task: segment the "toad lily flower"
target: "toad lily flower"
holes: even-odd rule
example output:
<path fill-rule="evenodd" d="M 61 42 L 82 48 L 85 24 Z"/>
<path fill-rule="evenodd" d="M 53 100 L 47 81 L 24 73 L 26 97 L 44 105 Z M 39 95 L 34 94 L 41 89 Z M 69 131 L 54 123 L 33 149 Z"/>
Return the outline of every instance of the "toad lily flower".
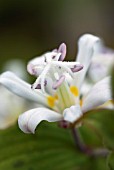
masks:
<path fill-rule="evenodd" d="M 109 80 L 111 78 L 106 78 L 95 85 L 85 97 L 81 101 L 80 97 L 81 91 L 81 86 L 83 83 L 84 78 L 87 71 L 93 55 L 96 48 L 99 44 L 100 40 L 99 38 L 92 35 L 86 34 L 79 39 L 79 50 L 77 58 L 77 62 L 67 62 L 63 61 L 65 57 L 66 53 L 66 44 L 61 44 L 59 48 L 54 50 L 34 59 L 29 62 L 27 68 L 29 73 L 37 77 L 35 82 L 32 86 L 25 82 L 19 79 L 17 76 L 10 72 L 3 73 L 0 78 L 0 82 L 10 90 L 20 96 L 36 102 L 41 105 L 37 108 L 35 108 L 28 111 L 19 116 L 18 122 L 21 130 L 26 133 L 34 133 L 37 126 L 43 119 L 49 122 L 53 122 L 65 120 L 71 123 L 75 122 L 78 119 L 86 112 L 95 108 L 103 104 L 111 99 Z M 80 64 L 81 61 L 83 63 L 84 67 Z"/>

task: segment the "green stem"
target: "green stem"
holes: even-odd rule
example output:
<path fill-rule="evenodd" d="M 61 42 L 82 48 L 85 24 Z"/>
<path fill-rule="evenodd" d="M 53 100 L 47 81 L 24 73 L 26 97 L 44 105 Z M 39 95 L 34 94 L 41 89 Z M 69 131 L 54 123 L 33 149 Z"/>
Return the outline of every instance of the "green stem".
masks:
<path fill-rule="evenodd" d="M 80 135 L 77 129 L 75 128 L 70 129 L 72 130 L 72 132 L 76 146 L 78 149 L 79 150 L 87 155 L 92 156 L 103 156 L 104 157 L 108 155 L 109 154 L 109 150 L 105 149 L 106 148 L 101 148 L 93 150 L 89 148 L 89 147 L 85 145 L 83 141 L 81 140 Z"/>

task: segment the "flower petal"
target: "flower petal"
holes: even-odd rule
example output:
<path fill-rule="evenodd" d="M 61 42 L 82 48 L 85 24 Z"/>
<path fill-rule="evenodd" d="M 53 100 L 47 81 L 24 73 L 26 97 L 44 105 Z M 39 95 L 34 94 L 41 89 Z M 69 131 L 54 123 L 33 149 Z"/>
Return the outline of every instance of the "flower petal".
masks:
<path fill-rule="evenodd" d="M 96 108 L 97 107 L 112 99 L 111 92 L 110 81 L 110 77 L 107 77 L 105 78 L 94 85 L 93 87 L 90 91 L 85 97 L 86 98 L 82 99 L 83 103 L 82 108 L 83 113 Z"/>
<path fill-rule="evenodd" d="M 31 110 L 30 110 L 26 112 L 19 116 L 18 123 L 21 130 L 26 133 L 35 133 L 35 130 L 37 126 L 41 121 L 45 120 L 49 122 L 54 122 L 62 120 L 62 115 L 58 113 L 48 109 L 44 108 L 36 108 Z"/>
<path fill-rule="evenodd" d="M 104 103 L 104 104 L 98 107 L 98 109 L 105 109 L 114 110 L 114 104 L 113 100 L 111 100 Z"/>
<path fill-rule="evenodd" d="M 0 83 L 5 86 L 8 90 L 14 93 L 19 96 L 32 101 L 37 102 L 40 104 L 47 105 L 47 103 L 46 99 L 40 92 L 36 92 L 31 89 L 31 85 L 22 80 L 15 75 L 14 73 L 7 71 L 0 75 Z"/>
<path fill-rule="evenodd" d="M 72 106 L 71 107 L 64 110 L 63 114 L 64 120 L 65 120 L 72 123 L 77 120 L 81 115 L 82 117 L 82 113 L 80 105 L 76 104 L 78 105 Z"/>
<path fill-rule="evenodd" d="M 88 34 L 83 35 L 79 40 L 78 45 L 79 50 L 76 61 L 81 63 L 84 67 L 81 71 L 75 74 L 75 85 L 78 87 L 80 87 L 83 81 L 89 66 L 92 58 L 94 54 L 97 50 L 100 45 L 101 47 L 101 42 L 99 38 L 95 36 Z"/>
<path fill-rule="evenodd" d="M 90 79 L 94 82 L 96 82 L 100 80 L 109 75 L 111 70 L 113 66 L 114 60 L 114 51 L 109 50 L 105 49 L 104 48 L 105 52 L 103 54 L 103 52 L 96 55 L 94 55 L 94 56 L 91 63 L 88 73 Z"/>
<path fill-rule="evenodd" d="M 24 111 L 27 105 L 27 101 L 26 103 L 25 100 L 20 98 L 20 97 L 14 95 L 10 92 L 4 87 L 0 85 L 0 129 L 4 129 L 10 127 L 8 126 L 12 126 L 17 120 L 19 115 L 19 113 Z"/>

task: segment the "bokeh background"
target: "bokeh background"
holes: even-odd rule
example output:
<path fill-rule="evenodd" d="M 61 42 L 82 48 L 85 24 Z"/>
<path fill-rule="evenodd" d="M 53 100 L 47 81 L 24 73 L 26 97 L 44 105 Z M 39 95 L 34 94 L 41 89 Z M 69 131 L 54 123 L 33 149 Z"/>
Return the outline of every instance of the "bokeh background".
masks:
<path fill-rule="evenodd" d="M 66 59 L 71 60 L 75 59 L 77 51 L 77 41 L 80 36 L 85 33 L 92 33 L 102 38 L 108 47 L 114 49 L 114 0 L 31 0 L 0 0 L 0 74 L 4 68 L 4 64 L 12 59 L 21 59 L 26 67 L 27 62 L 35 56 L 40 55 L 45 52 L 59 46 L 60 42 L 66 42 L 68 49 L 68 51 Z M 45 122 L 39 125 L 36 135 L 27 135 L 20 131 L 16 125 L 6 130 L 0 131 L 0 169 L 3 170 L 9 169 L 10 170 L 36 170 L 41 169 L 54 170 L 102 170 L 113 170 L 114 164 L 114 152 L 108 164 L 109 158 L 96 158 L 92 159 L 76 150 L 72 136 L 69 130 L 59 128 L 56 124 L 50 124 Z M 98 135 L 97 138 L 95 134 L 96 129 L 94 129 L 90 126 L 82 126 L 81 133 L 86 143 L 92 147 L 96 148 L 100 146 L 105 146 L 113 151 L 114 151 L 114 128 L 113 124 L 114 116 L 111 111 L 109 116 L 108 110 L 103 114 L 99 113 L 91 115 L 90 119 L 96 121 L 93 125 L 97 128 Z M 99 136 L 99 133 L 104 135 Z"/>
<path fill-rule="evenodd" d="M 2 68 L 3 63 L 7 60 L 17 58 L 22 59 L 26 62 L 31 58 L 37 55 L 39 55 L 58 46 L 61 42 L 65 42 L 68 47 L 67 59 L 71 60 L 75 58 L 77 50 L 77 41 L 80 35 L 84 33 L 91 33 L 96 35 L 100 37 L 104 40 L 106 45 L 114 49 L 114 1 L 110 0 L 49 0 L 31 0 L 33 1 L 27 0 L 0 0 L 0 68 Z"/>

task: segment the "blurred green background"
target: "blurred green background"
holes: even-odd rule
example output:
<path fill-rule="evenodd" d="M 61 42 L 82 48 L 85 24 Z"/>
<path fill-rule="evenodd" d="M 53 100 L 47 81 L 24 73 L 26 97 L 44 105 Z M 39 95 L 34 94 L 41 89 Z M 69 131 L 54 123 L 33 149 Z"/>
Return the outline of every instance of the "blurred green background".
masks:
<path fill-rule="evenodd" d="M 1 69 L 3 64 L 6 60 L 13 58 L 17 58 L 24 59 L 25 63 L 31 58 L 37 55 L 39 55 L 48 50 L 50 50 L 58 46 L 61 42 L 65 42 L 68 47 L 68 51 L 67 56 L 70 60 L 74 59 L 77 51 L 77 41 L 80 35 L 84 33 L 92 33 L 102 38 L 105 42 L 108 47 L 114 48 L 114 36 L 113 38 L 114 32 L 114 1 L 110 0 L 49 0 L 31 0 L 33 1 L 27 0 L 0 0 L 0 66 Z"/>

